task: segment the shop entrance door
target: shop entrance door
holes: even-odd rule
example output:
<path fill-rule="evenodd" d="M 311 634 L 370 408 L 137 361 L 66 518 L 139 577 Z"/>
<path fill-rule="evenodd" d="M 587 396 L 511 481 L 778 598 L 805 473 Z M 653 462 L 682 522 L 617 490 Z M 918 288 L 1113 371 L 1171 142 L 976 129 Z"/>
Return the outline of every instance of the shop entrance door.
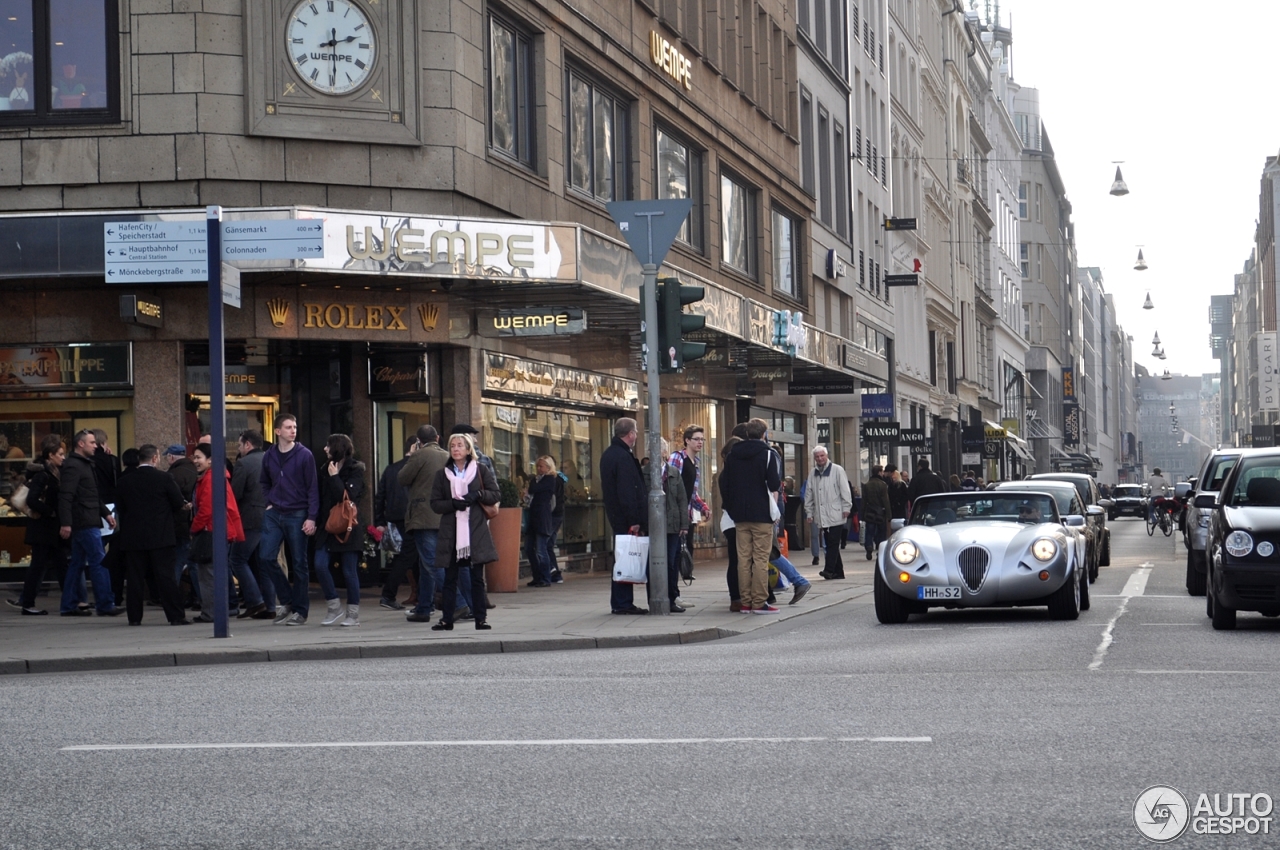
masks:
<path fill-rule="evenodd" d="M 273 396 L 237 396 L 227 398 L 225 402 L 226 416 L 226 427 L 225 432 L 227 458 L 234 460 L 238 453 L 238 437 L 242 431 L 250 429 L 258 430 L 263 436 L 264 441 L 270 442 L 274 440 L 274 419 L 278 404 L 278 398 Z M 206 437 L 210 432 L 209 395 L 198 395 L 201 405 L 199 412 L 201 434 Z"/>

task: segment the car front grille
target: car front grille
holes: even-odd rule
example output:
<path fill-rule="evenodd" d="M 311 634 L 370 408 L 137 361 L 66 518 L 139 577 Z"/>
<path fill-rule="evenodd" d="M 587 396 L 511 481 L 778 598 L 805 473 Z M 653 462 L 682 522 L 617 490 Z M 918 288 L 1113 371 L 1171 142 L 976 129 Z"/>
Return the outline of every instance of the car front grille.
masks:
<path fill-rule="evenodd" d="M 971 592 L 976 592 L 981 586 L 986 576 L 990 560 L 988 551 L 978 546 L 970 546 L 959 553 L 958 564 L 962 579 Z"/>
<path fill-rule="evenodd" d="M 1256 585 L 1244 584 L 1234 586 L 1236 594 L 1240 599 L 1259 602 L 1271 602 L 1276 600 L 1276 586 L 1268 584 L 1266 585 Z"/>

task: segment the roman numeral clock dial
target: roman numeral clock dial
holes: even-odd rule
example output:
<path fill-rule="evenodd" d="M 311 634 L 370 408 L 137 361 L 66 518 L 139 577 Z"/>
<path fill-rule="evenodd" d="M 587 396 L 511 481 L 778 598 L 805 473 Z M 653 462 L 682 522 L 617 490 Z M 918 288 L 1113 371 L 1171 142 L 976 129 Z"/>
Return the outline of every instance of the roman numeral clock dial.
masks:
<path fill-rule="evenodd" d="M 286 45 L 291 64 L 303 83 L 324 94 L 337 95 L 349 94 L 364 85 L 372 74 L 376 53 L 376 35 L 369 18 L 355 0 L 303 0 L 291 11 L 286 28 Z"/>

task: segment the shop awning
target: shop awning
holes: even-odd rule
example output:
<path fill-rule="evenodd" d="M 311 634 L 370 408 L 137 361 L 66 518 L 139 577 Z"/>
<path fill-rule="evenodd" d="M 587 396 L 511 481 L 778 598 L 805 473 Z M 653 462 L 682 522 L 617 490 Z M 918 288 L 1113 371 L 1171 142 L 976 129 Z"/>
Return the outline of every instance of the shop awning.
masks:
<path fill-rule="evenodd" d="M 1034 462 L 1034 456 L 1030 450 L 1029 445 L 1025 440 L 1013 435 L 1009 435 L 1007 439 L 1010 448 L 1020 457 L 1024 460 Z"/>

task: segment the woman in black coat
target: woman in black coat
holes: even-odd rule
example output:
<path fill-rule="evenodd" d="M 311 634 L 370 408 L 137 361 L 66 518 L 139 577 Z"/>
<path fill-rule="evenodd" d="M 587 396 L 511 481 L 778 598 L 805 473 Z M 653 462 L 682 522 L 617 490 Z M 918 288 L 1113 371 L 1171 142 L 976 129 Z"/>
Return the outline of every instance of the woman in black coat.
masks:
<path fill-rule="evenodd" d="M 353 458 L 354 447 L 350 438 L 343 434 L 332 434 L 323 449 L 329 461 L 319 477 L 320 505 L 319 519 L 315 536 L 314 573 L 327 602 L 327 610 L 322 625 L 358 626 L 360 596 L 359 563 L 364 547 L 364 520 L 357 514 L 355 524 L 346 537 L 328 532 L 325 525 L 333 508 L 342 503 L 344 491 L 357 510 L 365 488 L 365 465 Z M 347 608 L 345 613 L 329 567 L 334 559 L 340 561 L 347 592 Z"/>
<path fill-rule="evenodd" d="M 26 482 L 28 489 L 27 507 L 31 517 L 27 524 L 24 541 L 31 547 L 31 562 L 26 572 L 23 589 L 19 603 L 23 615 L 46 615 L 47 611 L 35 607 L 35 599 L 46 573 L 54 573 L 61 587 L 65 577 L 68 553 L 66 542 L 59 536 L 58 500 L 59 496 L 59 471 L 66 452 L 62 436 L 51 433 L 42 440 L 40 461 L 27 465 Z M 85 608 L 84 614 L 91 613 Z"/>
<path fill-rule="evenodd" d="M 430 505 L 441 517 L 436 549 L 436 565 L 445 569 L 442 620 L 431 630 L 452 630 L 459 568 L 469 567 L 472 605 L 477 630 L 492 628 L 485 622 L 487 607 L 483 565 L 499 559 L 482 505 L 496 505 L 501 497 L 496 478 L 486 465 L 477 463 L 474 443 L 468 434 L 453 434 L 449 440 L 450 461 L 437 473 L 432 489 Z"/>

